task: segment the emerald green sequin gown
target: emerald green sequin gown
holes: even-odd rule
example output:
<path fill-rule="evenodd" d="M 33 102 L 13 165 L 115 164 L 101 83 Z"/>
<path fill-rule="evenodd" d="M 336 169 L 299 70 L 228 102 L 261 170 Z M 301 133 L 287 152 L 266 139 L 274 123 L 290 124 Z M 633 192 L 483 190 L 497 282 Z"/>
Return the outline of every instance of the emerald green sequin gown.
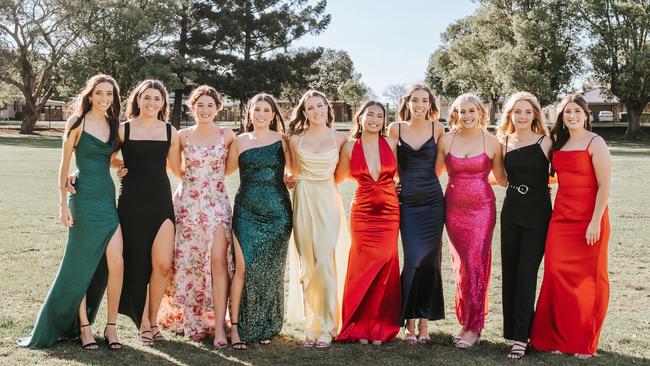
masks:
<path fill-rule="evenodd" d="M 105 257 L 106 248 L 117 229 L 119 221 L 116 207 L 114 183 L 110 175 L 110 162 L 113 151 L 113 145 L 102 141 L 83 130 L 75 151 L 76 161 L 79 173 L 75 187 L 76 193 L 69 196 L 68 201 L 74 224 L 69 230 L 68 240 L 60 267 L 44 303 L 41 308 L 31 335 L 17 341 L 19 346 L 34 348 L 48 347 L 62 337 L 77 337 L 79 333 L 79 308 L 84 295 L 86 296 L 88 319 L 93 323 L 107 284 L 108 272 Z"/>
<path fill-rule="evenodd" d="M 239 312 L 238 327 L 240 337 L 243 342 L 249 343 L 272 338 L 280 332 L 283 324 L 284 308 L 284 272 L 289 240 L 292 228 L 292 214 L 290 198 L 283 180 L 285 161 L 282 143 L 278 141 L 272 144 L 243 151 L 239 156 L 240 186 L 235 198 L 232 226 L 233 233 L 237 238 L 242 251 L 245 263 L 244 282 Z"/>

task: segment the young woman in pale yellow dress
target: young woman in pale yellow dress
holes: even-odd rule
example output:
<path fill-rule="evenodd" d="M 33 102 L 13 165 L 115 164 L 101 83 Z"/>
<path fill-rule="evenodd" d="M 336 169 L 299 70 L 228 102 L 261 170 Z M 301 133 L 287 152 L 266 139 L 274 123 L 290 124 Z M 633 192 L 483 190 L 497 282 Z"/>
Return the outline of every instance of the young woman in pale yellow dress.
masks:
<path fill-rule="evenodd" d="M 341 147 L 348 140 L 345 135 L 332 129 L 335 114 L 323 93 L 311 90 L 304 94 L 300 100 L 291 117 L 289 142 L 297 181 L 293 196 L 293 216 L 295 249 L 300 260 L 293 258 L 291 268 L 288 314 L 289 321 L 304 321 L 305 335 L 304 347 L 329 348 L 333 337 L 337 335 L 340 324 L 340 305 L 349 249 L 349 243 L 342 200 L 335 182 L 333 174 L 336 168 Z M 297 290 L 297 279 L 299 279 L 301 289 Z"/>

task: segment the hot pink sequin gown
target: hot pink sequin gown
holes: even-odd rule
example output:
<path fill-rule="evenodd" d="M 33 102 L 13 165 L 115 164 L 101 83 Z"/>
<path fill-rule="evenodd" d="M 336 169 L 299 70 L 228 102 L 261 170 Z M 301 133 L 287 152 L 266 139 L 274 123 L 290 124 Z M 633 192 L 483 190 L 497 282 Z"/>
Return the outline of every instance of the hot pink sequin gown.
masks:
<path fill-rule="evenodd" d="M 491 246 L 496 217 L 495 195 L 491 186 L 488 182 L 488 176 L 492 167 L 492 162 L 485 152 L 476 156 L 465 158 L 453 156 L 451 152 L 444 158 L 449 178 L 445 193 L 446 218 L 445 223 L 451 247 L 455 280 L 455 308 L 457 317 L 464 330 L 480 333 L 484 326 L 484 319 L 487 312 L 487 293 L 491 264 Z"/>

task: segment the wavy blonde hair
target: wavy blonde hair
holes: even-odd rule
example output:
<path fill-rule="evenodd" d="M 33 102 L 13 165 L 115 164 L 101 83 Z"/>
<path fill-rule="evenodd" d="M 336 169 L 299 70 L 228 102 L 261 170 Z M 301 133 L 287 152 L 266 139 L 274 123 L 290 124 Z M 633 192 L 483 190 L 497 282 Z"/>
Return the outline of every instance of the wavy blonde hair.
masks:
<path fill-rule="evenodd" d="M 320 97 L 328 108 L 327 117 L 327 121 L 326 123 L 327 127 L 331 127 L 335 119 L 335 113 L 329 101 L 324 94 L 316 90 L 309 90 L 303 95 L 294 109 L 290 117 L 289 128 L 289 135 L 295 135 L 300 134 L 306 130 L 309 126 L 309 120 L 304 116 L 305 108 L 306 100 L 312 97 Z"/>
<path fill-rule="evenodd" d="M 470 93 L 466 93 L 459 96 L 455 99 L 451 106 L 449 119 L 448 126 L 450 130 L 458 130 L 462 128 L 459 119 L 459 113 L 460 105 L 464 102 L 469 102 L 475 105 L 479 112 L 479 119 L 478 123 L 480 128 L 485 128 L 488 122 L 488 118 L 489 118 L 487 109 L 482 101 L 479 97 L 475 95 Z"/>
<path fill-rule="evenodd" d="M 549 136 L 548 135 L 548 131 L 545 124 L 545 120 L 542 111 L 541 106 L 537 98 L 532 93 L 522 91 L 514 94 L 508 99 L 504 106 L 503 112 L 500 119 L 497 131 L 497 137 L 502 138 L 514 132 L 515 128 L 512 117 L 516 103 L 520 101 L 525 101 L 530 103 L 532 107 L 534 116 L 531 126 L 532 132 Z"/>

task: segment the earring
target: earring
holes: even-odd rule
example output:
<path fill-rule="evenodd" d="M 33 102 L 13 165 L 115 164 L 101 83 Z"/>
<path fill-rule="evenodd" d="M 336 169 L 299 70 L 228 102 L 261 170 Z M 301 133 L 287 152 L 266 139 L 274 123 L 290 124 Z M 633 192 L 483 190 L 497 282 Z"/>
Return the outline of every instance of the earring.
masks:
<path fill-rule="evenodd" d="M 565 130 L 563 129 L 566 129 L 566 125 L 563 123 L 562 122 L 561 129 Z"/>

